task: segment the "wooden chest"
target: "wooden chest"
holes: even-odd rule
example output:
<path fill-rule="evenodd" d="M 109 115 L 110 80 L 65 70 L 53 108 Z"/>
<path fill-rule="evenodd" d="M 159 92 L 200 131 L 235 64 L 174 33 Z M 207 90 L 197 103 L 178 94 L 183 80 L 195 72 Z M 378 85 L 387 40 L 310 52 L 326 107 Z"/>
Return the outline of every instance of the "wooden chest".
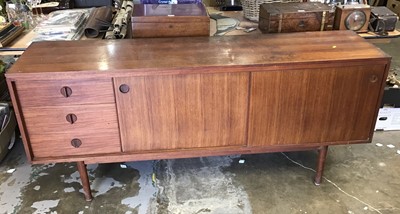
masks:
<path fill-rule="evenodd" d="M 201 4 L 138 4 L 134 5 L 132 17 L 132 38 L 151 37 L 174 37 L 197 36 L 209 36 L 210 32 L 210 20 L 208 14 L 204 5 L 200 3 Z"/>
<path fill-rule="evenodd" d="M 260 6 L 259 23 L 259 28 L 262 33 L 278 33 L 293 32 L 316 31 L 321 31 L 332 30 L 334 19 L 334 11 L 327 5 L 316 2 L 302 2 L 300 3 L 265 3 Z"/>

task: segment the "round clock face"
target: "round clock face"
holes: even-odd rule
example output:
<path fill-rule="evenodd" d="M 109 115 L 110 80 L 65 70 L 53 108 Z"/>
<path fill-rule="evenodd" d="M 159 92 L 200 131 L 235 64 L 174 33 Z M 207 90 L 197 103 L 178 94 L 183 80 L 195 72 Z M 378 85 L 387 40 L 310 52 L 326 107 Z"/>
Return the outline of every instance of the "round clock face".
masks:
<path fill-rule="evenodd" d="M 358 31 L 359 30 L 363 27 L 366 22 L 366 15 L 363 11 L 355 10 L 356 11 L 352 11 L 346 18 L 345 21 L 345 25 L 348 30 Z"/>

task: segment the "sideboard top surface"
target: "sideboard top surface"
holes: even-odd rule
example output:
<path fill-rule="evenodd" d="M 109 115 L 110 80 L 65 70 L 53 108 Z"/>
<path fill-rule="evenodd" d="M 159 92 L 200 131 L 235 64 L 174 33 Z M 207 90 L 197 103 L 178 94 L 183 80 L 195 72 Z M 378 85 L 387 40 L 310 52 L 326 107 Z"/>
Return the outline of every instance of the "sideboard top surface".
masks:
<path fill-rule="evenodd" d="M 212 67 L 222 67 L 230 66 L 234 67 L 279 65 L 291 63 L 299 63 L 324 62 L 373 59 L 389 59 L 388 55 L 353 32 L 349 31 L 327 31 L 325 32 L 310 32 L 248 36 L 197 37 L 179 38 L 163 38 L 119 40 L 95 40 L 44 42 L 33 43 L 9 71 L 6 76 L 10 77 L 14 75 L 32 73 L 91 71 L 108 72 L 128 71 L 132 72 L 149 70 L 161 72 L 170 69 Z"/>

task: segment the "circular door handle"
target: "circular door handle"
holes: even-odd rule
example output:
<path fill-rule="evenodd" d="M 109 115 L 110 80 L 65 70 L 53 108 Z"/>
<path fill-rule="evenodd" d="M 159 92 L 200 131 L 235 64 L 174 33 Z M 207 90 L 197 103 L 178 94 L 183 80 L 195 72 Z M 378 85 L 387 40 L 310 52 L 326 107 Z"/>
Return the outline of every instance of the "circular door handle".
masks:
<path fill-rule="evenodd" d="M 66 116 L 66 120 L 71 124 L 74 124 L 77 120 L 77 116 L 74 114 L 69 114 Z"/>
<path fill-rule="evenodd" d="M 60 89 L 60 93 L 65 97 L 67 98 L 71 96 L 72 94 L 72 89 L 69 87 L 65 86 Z"/>
<path fill-rule="evenodd" d="M 82 141 L 79 139 L 75 139 L 71 140 L 71 145 L 76 148 L 78 148 L 82 145 Z"/>
<path fill-rule="evenodd" d="M 128 93 L 130 89 L 130 88 L 127 84 L 124 84 L 120 85 L 119 89 L 121 93 Z"/>
<path fill-rule="evenodd" d="M 372 75 L 372 77 L 371 75 L 369 79 L 371 83 L 374 83 L 378 81 L 378 79 L 377 75 Z"/>

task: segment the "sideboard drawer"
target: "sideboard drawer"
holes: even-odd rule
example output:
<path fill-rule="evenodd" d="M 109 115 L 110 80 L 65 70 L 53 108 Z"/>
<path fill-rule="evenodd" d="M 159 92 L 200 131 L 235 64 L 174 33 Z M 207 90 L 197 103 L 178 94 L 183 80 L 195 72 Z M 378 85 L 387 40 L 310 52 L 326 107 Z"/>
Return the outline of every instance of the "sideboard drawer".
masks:
<path fill-rule="evenodd" d="M 104 154 L 115 153 L 121 152 L 118 133 L 113 130 L 110 130 L 106 132 L 101 131 L 97 132 L 87 131 L 78 133 L 70 132 L 63 132 L 39 135 L 31 135 L 30 138 L 32 152 L 34 158 L 62 157 L 82 155 L 100 154 Z"/>
<path fill-rule="evenodd" d="M 25 119 L 26 129 L 30 136 L 29 141 L 32 147 L 33 155 L 37 157 L 61 156 L 87 154 L 112 153 L 121 151 L 117 117 L 115 104 L 100 104 L 97 105 L 52 106 L 36 107 L 28 107 L 23 110 L 23 115 Z"/>
<path fill-rule="evenodd" d="M 111 79 L 92 79 L 88 80 L 82 79 L 84 80 L 68 80 L 46 81 L 16 81 L 15 86 L 18 92 L 18 97 L 22 106 L 26 107 L 31 106 L 43 106 L 66 105 L 89 104 L 110 103 L 114 103 L 114 94 Z"/>
<path fill-rule="evenodd" d="M 88 129 L 92 129 L 96 130 L 105 128 L 109 129 L 112 128 L 118 129 L 116 109 L 115 104 L 100 104 L 96 105 L 82 105 L 60 106 L 28 107 L 22 110 L 27 130 L 31 134 L 37 134 L 57 132 L 72 130 L 83 132 Z"/>

